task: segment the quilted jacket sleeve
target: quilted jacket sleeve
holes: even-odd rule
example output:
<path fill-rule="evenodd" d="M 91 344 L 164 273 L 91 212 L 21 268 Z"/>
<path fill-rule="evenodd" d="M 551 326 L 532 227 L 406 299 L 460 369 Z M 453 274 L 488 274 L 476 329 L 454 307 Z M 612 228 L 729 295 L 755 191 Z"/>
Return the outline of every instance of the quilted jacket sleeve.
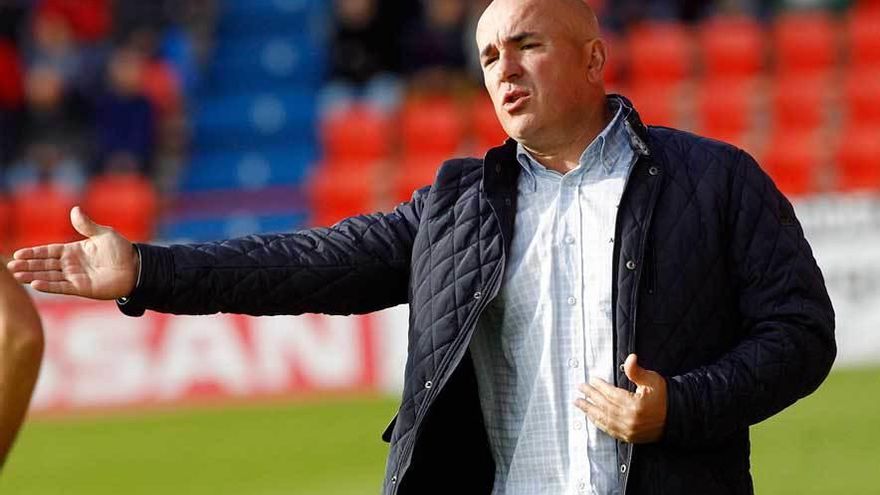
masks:
<path fill-rule="evenodd" d="M 828 374 L 836 354 L 834 335 L 834 314 L 821 274 L 791 206 L 749 155 L 740 151 L 731 181 L 728 229 L 728 262 L 738 294 L 738 308 L 742 318 L 744 340 L 715 363 L 668 379 L 668 404 L 665 442 L 685 447 L 710 445 L 775 414 L 816 389 Z"/>
<path fill-rule="evenodd" d="M 399 206 L 392 212 L 348 218 L 329 228 L 316 228 L 288 234 L 253 236 L 211 243 L 165 247 L 138 245 L 142 259 L 141 277 L 137 288 L 120 308 L 128 316 L 141 316 L 146 309 L 175 314 L 211 314 L 219 312 L 261 315 L 315 313 L 338 314 L 365 313 L 407 302 L 412 245 L 417 231 L 426 188 L 415 193 L 412 200 Z"/>

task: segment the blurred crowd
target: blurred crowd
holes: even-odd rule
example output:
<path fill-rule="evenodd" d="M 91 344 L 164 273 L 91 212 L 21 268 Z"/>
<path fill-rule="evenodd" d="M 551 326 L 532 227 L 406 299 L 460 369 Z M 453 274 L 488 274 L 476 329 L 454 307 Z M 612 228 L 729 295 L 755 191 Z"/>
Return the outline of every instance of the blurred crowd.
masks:
<path fill-rule="evenodd" d="M 360 100 L 383 110 L 393 110 L 407 91 L 454 91 L 457 87 L 479 84 L 481 75 L 473 33 L 480 15 L 490 0 L 422 0 L 403 2 L 392 0 L 334 0 L 334 23 L 331 44 L 331 65 L 328 83 L 323 94 L 323 108 L 330 109 Z M 696 23 L 717 14 L 742 14 L 766 20 L 779 10 L 803 8 L 844 10 L 853 2 L 846 0 L 587 0 L 597 13 L 607 34 L 619 37 L 628 27 L 646 20 L 671 20 Z"/>
<path fill-rule="evenodd" d="M 215 0 L 0 0 L 0 185 L 10 193 L 40 183 L 48 183 L 77 192 L 92 176 L 109 173 L 140 174 L 166 182 L 185 158 L 187 97 L 197 81 L 210 49 L 216 10 Z"/>

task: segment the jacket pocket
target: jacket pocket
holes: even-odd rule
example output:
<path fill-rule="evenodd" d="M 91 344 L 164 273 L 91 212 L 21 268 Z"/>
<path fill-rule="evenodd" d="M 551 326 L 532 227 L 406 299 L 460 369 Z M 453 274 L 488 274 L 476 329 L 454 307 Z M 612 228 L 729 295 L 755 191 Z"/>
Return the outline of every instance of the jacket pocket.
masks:
<path fill-rule="evenodd" d="M 398 415 L 396 414 L 391 420 L 385 429 L 381 436 L 382 440 L 387 443 L 391 442 L 392 435 L 397 421 Z"/>

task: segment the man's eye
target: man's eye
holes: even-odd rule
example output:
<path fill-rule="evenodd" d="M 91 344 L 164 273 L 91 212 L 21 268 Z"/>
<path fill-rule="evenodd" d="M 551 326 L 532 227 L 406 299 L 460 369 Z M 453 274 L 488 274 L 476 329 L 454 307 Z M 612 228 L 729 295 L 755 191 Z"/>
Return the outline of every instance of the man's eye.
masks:
<path fill-rule="evenodd" d="M 483 66 L 486 67 L 487 67 L 496 61 L 497 61 L 497 57 L 492 57 L 484 60 Z"/>
<path fill-rule="evenodd" d="M 537 48 L 539 45 L 536 43 L 532 43 L 530 44 L 526 44 L 521 47 L 521 49 L 526 50 L 534 48 Z"/>

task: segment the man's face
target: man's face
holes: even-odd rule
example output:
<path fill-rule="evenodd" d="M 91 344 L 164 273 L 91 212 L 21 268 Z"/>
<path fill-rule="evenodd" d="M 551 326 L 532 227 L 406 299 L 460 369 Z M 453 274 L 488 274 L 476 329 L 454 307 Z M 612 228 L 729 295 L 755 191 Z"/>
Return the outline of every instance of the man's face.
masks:
<path fill-rule="evenodd" d="M 477 40 L 486 86 L 494 105 L 496 113 L 505 131 L 517 141 L 538 146 L 553 141 L 583 117 L 583 112 L 591 103 L 591 89 L 588 69 L 592 42 L 577 38 L 551 10 L 558 3 L 536 0 L 496 0 L 484 14 L 477 29 Z"/>

